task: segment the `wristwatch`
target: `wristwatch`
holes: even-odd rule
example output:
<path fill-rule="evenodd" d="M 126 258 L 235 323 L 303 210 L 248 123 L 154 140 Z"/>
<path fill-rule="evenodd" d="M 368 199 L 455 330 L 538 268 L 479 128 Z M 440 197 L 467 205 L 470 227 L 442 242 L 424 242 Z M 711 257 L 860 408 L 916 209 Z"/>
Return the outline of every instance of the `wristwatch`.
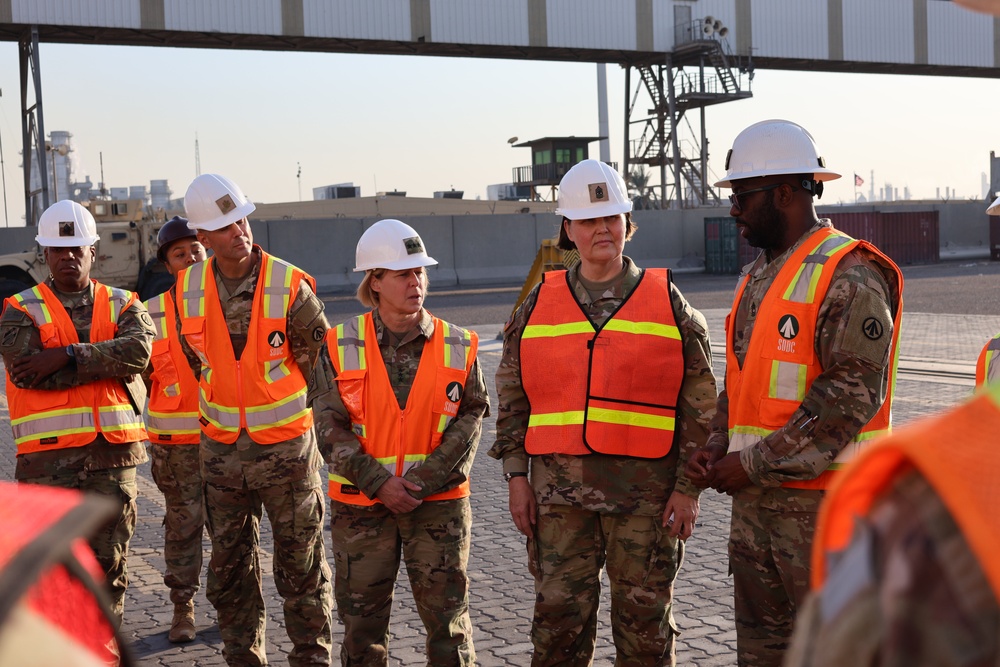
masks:
<path fill-rule="evenodd" d="M 508 472 L 503 474 L 504 482 L 510 482 L 512 478 L 521 477 L 527 477 L 527 472 Z"/>
<path fill-rule="evenodd" d="M 67 345 L 65 349 L 65 351 L 68 357 L 75 360 L 75 353 L 73 345 Z"/>

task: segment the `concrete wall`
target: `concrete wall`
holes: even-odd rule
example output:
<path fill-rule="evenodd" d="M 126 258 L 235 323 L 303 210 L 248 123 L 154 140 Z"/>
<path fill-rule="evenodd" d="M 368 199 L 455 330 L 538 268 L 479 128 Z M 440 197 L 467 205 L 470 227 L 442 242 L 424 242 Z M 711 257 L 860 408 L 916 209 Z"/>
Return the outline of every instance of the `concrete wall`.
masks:
<path fill-rule="evenodd" d="M 559 217 L 548 213 L 402 217 L 421 234 L 429 254 L 440 262 L 428 272 L 435 286 L 509 284 L 522 282 L 529 271 L 542 240 L 557 236 Z M 350 291 L 360 282 L 361 274 L 353 273 L 355 248 L 360 235 L 378 219 L 373 217 L 251 221 L 255 239 L 268 251 L 294 263 L 313 275 L 322 291 Z M 624 251 L 642 266 L 692 270 L 705 266 L 704 218 L 728 215 L 728 207 L 661 211 L 636 211 L 634 217 L 638 230 Z M 989 226 L 983 202 L 952 202 L 908 202 L 847 207 L 819 207 L 820 216 L 825 211 L 880 211 L 939 210 L 942 259 L 988 258 Z M 33 248 L 34 228 L 0 228 L 0 254 Z"/>

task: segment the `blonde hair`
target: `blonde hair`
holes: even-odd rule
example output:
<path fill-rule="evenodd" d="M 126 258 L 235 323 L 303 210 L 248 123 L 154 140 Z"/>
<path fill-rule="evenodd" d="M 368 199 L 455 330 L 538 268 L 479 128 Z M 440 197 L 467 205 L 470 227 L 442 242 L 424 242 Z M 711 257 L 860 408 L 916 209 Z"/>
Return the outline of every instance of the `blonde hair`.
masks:
<path fill-rule="evenodd" d="M 378 307 L 378 293 L 371 289 L 371 278 L 380 278 L 386 273 L 386 269 L 379 268 L 366 271 L 363 279 L 356 291 L 356 296 L 360 303 L 368 308 L 373 309 Z"/>

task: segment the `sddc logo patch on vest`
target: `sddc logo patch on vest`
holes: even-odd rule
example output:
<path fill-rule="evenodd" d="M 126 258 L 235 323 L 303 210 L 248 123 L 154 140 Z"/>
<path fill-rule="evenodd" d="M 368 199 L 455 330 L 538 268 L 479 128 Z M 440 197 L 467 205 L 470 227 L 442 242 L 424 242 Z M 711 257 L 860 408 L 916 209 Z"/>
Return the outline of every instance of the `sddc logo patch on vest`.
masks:
<path fill-rule="evenodd" d="M 281 349 L 284 345 L 286 340 L 285 334 L 278 330 L 276 330 L 268 334 L 267 340 L 269 345 L 272 349 L 271 352 L 271 356 L 279 356 L 282 354 Z"/>
<path fill-rule="evenodd" d="M 450 383 L 446 388 L 446 395 L 449 400 L 454 403 L 458 403 L 461 399 L 463 394 L 464 388 L 462 384 L 456 381 Z"/>
<path fill-rule="evenodd" d="M 779 333 L 784 339 L 789 340 L 793 339 L 798 335 L 800 327 L 796 318 L 791 314 L 786 314 L 779 319 L 778 326 Z"/>

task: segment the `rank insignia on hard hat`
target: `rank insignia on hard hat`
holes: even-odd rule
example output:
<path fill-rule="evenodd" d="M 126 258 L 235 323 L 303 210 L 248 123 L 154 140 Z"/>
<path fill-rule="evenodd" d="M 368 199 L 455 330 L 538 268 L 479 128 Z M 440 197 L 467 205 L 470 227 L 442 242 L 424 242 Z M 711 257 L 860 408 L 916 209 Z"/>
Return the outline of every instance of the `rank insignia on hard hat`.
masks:
<path fill-rule="evenodd" d="M 597 183 L 588 185 L 591 203 L 595 203 L 609 200 L 608 199 L 608 188 L 607 183 Z"/>
<path fill-rule="evenodd" d="M 446 388 L 446 393 L 449 400 L 454 403 L 458 403 L 461 399 L 464 389 L 461 383 L 456 381 L 449 384 Z"/>
<path fill-rule="evenodd" d="M 402 239 L 408 255 L 423 253 L 425 252 L 425 250 L 421 240 L 418 236 Z"/>
<path fill-rule="evenodd" d="M 216 204 L 222 213 L 225 214 L 237 207 L 231 195 L 227 193 L 222 197 L 216 200 Z"/>
<path fill-rule="evenodd" d="M 74 237 L 75 226 L 73 221 L 69 221 L 67 222 L 59 222 L 59 237 Z"/>

